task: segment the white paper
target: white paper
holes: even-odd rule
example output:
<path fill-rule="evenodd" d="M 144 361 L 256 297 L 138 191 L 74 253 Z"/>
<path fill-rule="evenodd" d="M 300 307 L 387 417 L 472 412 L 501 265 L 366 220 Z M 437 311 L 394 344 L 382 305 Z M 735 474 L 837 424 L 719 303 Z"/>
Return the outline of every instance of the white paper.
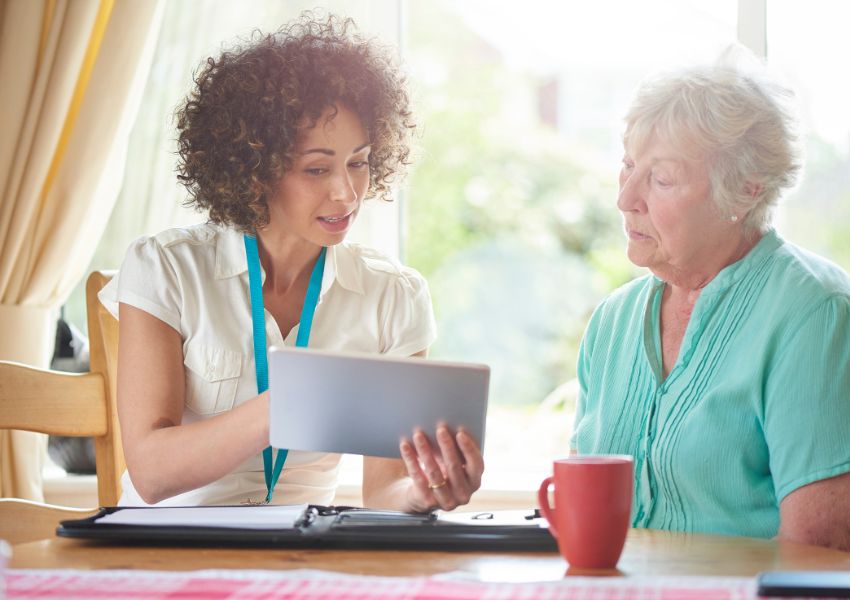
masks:
<path fill-rule="evenodd" d="M 548 527 L 547 521 L 541 517 L 535 518 L 526 518 L 534 514 L 534 510 L 496 510 L 494 511 L 458 512 L 441 513 L 438 518 L 442 521 L 461 523 L 465 525 L 494 526 L 502 526 L 506 525 Z"/>
<path fill-rule="evenodd" d="M 96 520 L 100 524 L 134 525 L 141 526 L 180 526 L 255 529 L 283 529 L 292 528 L 297 520 L 302 516 L 308 504 L 294 505 L 226 506 L 139 508 L 130 508 L 115 511 Z"/>

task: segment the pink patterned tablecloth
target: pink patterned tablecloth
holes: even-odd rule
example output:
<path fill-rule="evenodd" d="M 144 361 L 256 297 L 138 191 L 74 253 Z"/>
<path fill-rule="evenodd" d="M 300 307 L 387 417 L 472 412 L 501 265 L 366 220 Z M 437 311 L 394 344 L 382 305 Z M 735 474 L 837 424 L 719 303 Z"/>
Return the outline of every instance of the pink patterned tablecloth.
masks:
<path fill-rule="evenodd" d="M 571 577 L 559 581 L 530 583 L 504 583 L 461 580 L 447 576 L 432 578 L 350 576 L 321 571 L 204 571 L 182 572 L 129 571 L 16 570 L 8 570 L 5 577 L 6 598 L 25 598 L 101 599 L 110 598 L 143 599 L 221 599 L 260 600 L 289 598 L 316 600 L 354 598 L 366 600 L 389 599 L 429 600 L 504 599 L 520 598 L 532 600 L 558 599 L 593 600 L 748 600 L 756 598 L 754 580 L 750 578 L 662 577 L 599 578 Z"/>

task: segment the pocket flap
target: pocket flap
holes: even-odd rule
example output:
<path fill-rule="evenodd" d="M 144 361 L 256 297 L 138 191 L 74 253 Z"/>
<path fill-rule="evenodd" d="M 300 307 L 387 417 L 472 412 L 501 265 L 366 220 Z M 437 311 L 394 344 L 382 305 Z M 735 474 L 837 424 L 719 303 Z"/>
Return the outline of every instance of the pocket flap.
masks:
<path fill-rule="evenodd" d="M 188 344 L 184 360 L 184 365 L 196 374 L 206 380 L 212 382 L 239 377 L 241 373 L 242 357 L 240 353 L 234 351 L 198 343 Z"/>

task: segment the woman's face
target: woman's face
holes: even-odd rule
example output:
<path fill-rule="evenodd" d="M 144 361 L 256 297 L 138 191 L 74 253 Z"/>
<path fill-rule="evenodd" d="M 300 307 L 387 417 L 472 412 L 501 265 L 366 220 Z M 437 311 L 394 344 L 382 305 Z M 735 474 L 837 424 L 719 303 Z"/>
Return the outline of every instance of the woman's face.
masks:
<path fill-rule="evenodd" d="M 338 105 L 335 116 L 333 107 L 326 109 L 313 127 L 300 131 L 292 166 L 281 179 L 276 192 L 269 202 L 269 226 L 317 245 L 330 246 L 341 242 L 353 224 L 369 186 L 370 170 L 368 161 L 370 145 L 366 131 L 358 116 L 346 107 Z"/>
<path fill-rule="evenodd" d="M 730 244 L 737 245 L 740 232 L 718 213 L 710 197 L 711 189 L 707 170 L 704 164 L 684 160 L 674 146 L 654 135 L 642 149 L 631 149 L 627 142 L 619 179 L 618 209 L 623 213 L 625 231 L 628 241 L 628 257 L 636 265 L 648 268 L 662 279 L 669 280 L 670 276 L 697 274 L 714 267 L 718 257 L 726 256 Z"/>

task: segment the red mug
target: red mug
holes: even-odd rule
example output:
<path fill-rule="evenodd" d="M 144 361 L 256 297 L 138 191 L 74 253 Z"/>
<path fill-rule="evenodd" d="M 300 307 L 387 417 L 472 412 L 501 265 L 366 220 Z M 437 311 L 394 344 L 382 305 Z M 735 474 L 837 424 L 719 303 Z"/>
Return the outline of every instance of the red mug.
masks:
<path fill-rule="evenodd" d="M 541 513 L 548 520 L 550 533 L 556 538 L 561 554 L 572 567 L 594 569 L 614 569 L 621 554 L 630 522 L 633 488 L 633 457 L 626 455 L 575 455 L 553 461 L 554 475 L 546 478 L 539 487 L 538 498 Z M 554 506 L 550 507 L 548 495 L 549 487 L 554 483 Z"/>

